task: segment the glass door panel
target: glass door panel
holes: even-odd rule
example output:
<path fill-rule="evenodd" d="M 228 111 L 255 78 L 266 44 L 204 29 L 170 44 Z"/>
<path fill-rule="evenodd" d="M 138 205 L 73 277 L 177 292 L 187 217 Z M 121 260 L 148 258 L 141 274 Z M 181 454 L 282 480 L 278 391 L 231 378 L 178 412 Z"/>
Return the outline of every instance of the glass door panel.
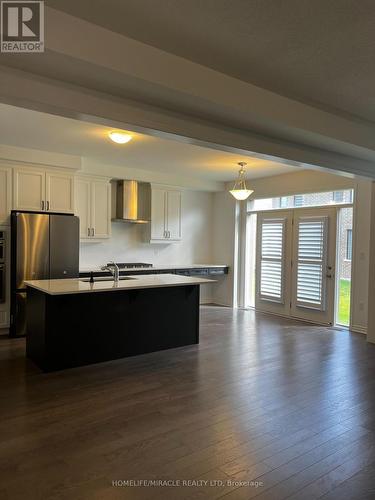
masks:
<path fill-rule="evenodd" d="M 320 323 L 333 324 L 334 318 L 334 277 L 336 234 L 336 209 L 295 210 L 294 216 L 292 275 L 291 316 Z"/>
<path fill-rule="evenodd" d="M 353 207 L 339 208 L 338 224 L 339 224 L 338 232 L 337 251 L 336 296 L 337 294 L 336 307 L 336 323 L 345 326 L 350 326 L 351 294 L 352 253 L 353 227 Z"/>
<path fill-rule="evenodd" d="M 255 307 L 263 311 L 284 314 L 288 312 L 290 299 L 289 297 L 290 291 L 288 277 L 290 273 L 290 237 L 291 231 L 292 211 L 287 211 L 283 212 L 279 211 L 276 213 L 269 212 L 258 215 L 257 222 L 257 267 Z"/>

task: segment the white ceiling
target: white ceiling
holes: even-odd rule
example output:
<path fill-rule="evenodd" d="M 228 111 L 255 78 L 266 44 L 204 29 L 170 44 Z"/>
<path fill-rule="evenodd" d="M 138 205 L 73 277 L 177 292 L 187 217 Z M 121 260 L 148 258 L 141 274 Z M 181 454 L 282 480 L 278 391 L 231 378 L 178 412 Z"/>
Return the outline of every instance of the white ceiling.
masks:
<path fill-rule="evenodd" d="M 48 5 L 161 49 L 286 96 L 323 107 L 339 113 L 349 113 L 375 122 L 375 76 L 374 53 L 375 47 L 374 26 L 375 4 L 373 0 L 180 0 L 127 0 L 123 2 L 116 0 L 49 0 Z"/>
<path fill-rule="evenodd" d="M 243 155 L 239 155 L 175 141 L 132 132 L 133 138 L 127 145 L 117 145 L 108 139 L 108 132 L 113 129 L 104 126 L 29 110 L 8 105 L 0 104 L 0 138 L 2 144 L 59 153 L 76 155 L 92 159 L 105 165 L 112 165 L 158 172 L 170 173 L 216 181 L 230 181 L 236 177 L 238 168 L 236 164 L 240 161 L 248 161 L 247 178 L 251 179 L 291 172 L 302 168 L 289 166 L 273 161 L 269 161 Z"/>

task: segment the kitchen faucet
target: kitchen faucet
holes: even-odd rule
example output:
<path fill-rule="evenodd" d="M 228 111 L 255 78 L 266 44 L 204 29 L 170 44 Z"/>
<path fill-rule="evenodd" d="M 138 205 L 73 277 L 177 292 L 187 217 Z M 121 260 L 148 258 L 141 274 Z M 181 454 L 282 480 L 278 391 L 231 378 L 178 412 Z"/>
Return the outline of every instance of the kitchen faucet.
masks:
<path fill-rule="evenodd" d="M 104 266 L 100 269 L 110 271 L 113 276 L 114 280 L 114 282 L 118 282 L 120 273 L 118 265 L 114 262 L 111 262 Z"/>

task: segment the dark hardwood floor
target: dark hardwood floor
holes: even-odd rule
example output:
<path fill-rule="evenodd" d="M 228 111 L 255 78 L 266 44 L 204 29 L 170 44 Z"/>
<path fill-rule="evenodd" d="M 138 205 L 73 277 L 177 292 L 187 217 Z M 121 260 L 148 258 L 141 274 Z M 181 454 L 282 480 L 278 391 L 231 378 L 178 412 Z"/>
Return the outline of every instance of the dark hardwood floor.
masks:
<path fill-rule="evenodd" d="M 48 374 L 43 374 L 24 358 L 25 344 L 23 339 L 0 339 L 0 499 L 10 499 L 203 499 L 221 498 L 225 500 L 258 499 L 375 499 L 375 346 L 367 344 L 364 336 L 259 314 L 216 307 L 204 307 L 201 311 L 201 343 L 197 345 Z M 180 481 L 181 486 L 125 486 L 129 480 Z M 112 486 L 115 480 L 123 482 L 123 486 Z M 192 487 L 182 481 L 196 481 Z"/>

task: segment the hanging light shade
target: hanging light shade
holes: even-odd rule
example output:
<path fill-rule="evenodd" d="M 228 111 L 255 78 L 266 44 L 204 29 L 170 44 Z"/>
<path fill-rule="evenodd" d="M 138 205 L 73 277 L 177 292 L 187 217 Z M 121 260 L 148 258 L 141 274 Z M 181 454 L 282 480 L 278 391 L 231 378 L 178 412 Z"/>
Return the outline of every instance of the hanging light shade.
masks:
<path fill-rule="evenodd" d="M 245 166 L 248 165 L 244 162 L 239 162 L 238 164 L 240 167 L 239 174 L 237 179 L 233 187 L 233 189 L 229 191 L 233 196 L 236 199 L 242 201 L 242 200 L 246 200 L 254 191 L 249 189 L 247 189 L 244 175 L 245 175 Z"/>

